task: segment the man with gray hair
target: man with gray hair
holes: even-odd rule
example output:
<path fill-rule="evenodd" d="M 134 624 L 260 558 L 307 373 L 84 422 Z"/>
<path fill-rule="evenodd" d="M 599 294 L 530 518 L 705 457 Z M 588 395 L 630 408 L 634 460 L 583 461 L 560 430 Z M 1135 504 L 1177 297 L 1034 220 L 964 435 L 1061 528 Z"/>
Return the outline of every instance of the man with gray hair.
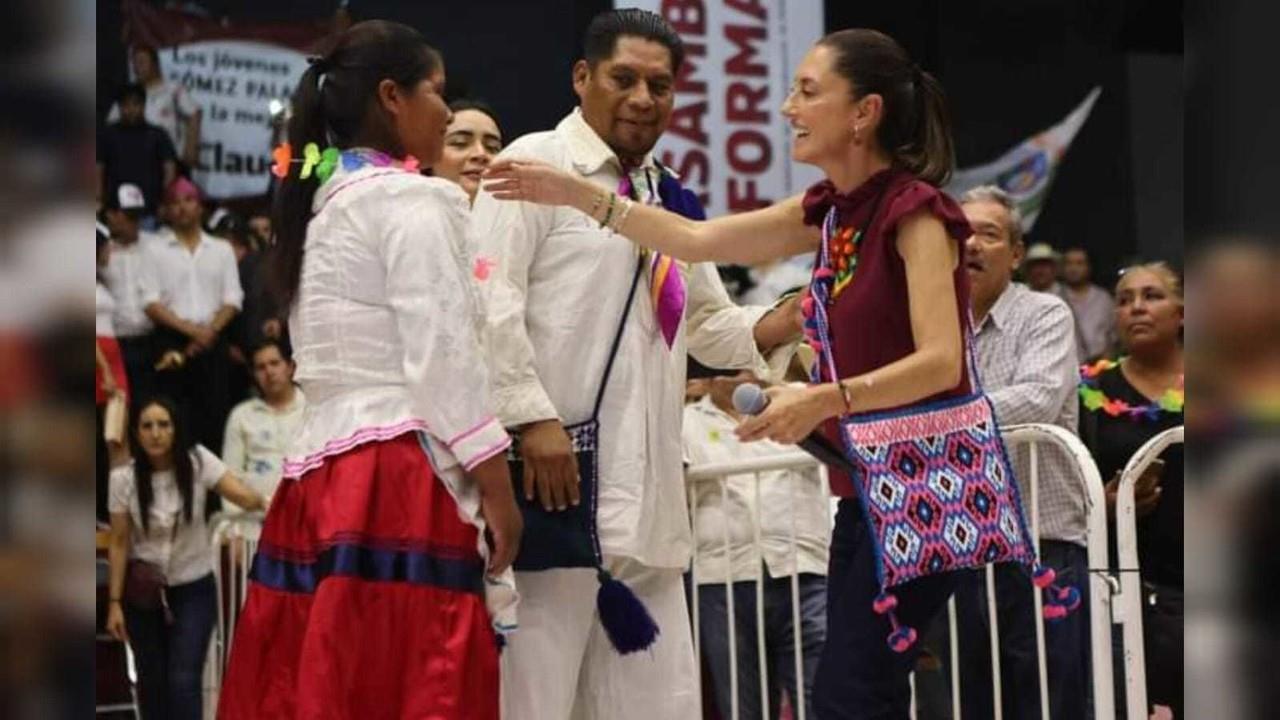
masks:
<path fill-rule="evenodd" d="M 1008 194 L 993 185 L 967 191 L 960 203 L 975 233 L 966 242 L 964 262 L 970 279 L 978 373 L 1001 425 L 1048 422 L 1077 433 L 1076 372 L 1077 365 L 1074 320 L 1068 305 L 1057 295 L 1032 291 L 1011 278 L 1025 254 L 1020 212 Z M 1055 569 L 1060 583 L 1077 586 L 1085 596 L 1087 587 L 1086 496 L 1070 458 L 1053 446 L 1038 453 L 1038 520 L 1031 529 L 1039 535 L 1041 564 Z M 1033 592 L 1037 593 L 1023 565 L 1007 564 L 995 566 L 1004 718 L 1040 718 Z M 963 717 L 967 720 L 995 717 L 991 688 L 986 590 L 983 571 L 971 571 L 961 579 L 955 592 L 959 617 Z M 1050 709 L 1052 718 L 1086 718 L 1088 690 L 1087 607 L 1046 628 Z M 1025 448 L 1012 453 L 1024 503 L 1031 499 L 1029 453 Z"/>

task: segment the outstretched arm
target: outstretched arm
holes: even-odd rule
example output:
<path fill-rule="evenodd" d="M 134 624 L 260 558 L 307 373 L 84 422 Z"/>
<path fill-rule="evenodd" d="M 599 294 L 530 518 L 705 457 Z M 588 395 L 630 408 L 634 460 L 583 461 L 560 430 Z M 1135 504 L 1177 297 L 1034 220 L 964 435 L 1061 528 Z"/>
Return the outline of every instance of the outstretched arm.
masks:
<path fill-rule="evenodd" d="M 905 266 L 910 323 L 915 350 L 904 357 L 862 375 L 841 378 L 840 383 L 847 387 L 848 403 L 838 383 L 826 383 L 804 387 L 780 386 L 767 390 L 772 400 L 763 412 L 744 421 L 736 431 L 741 440 L 771 439 L 782 444 L 795 444 L 827 418 L 848 413 L 861 413 L 909 404 L 955 387 L 963 376 L 964 348 L 953 277 L 959 250 L 938 219 L 920 210 L 899 222 L 896 246 Z"/>
<path fill-rule="evenodd" d="M 611 193 L 586 179 L 538 161 L 502 158 L 491 164 L 486 172 L 486 190 L 500 200 L 518 200 L 547 205 L 564 205 L 576 208 L 603 223 L 607 220 L 620 233 L 642 245 L 690 262 L 711 261 L 725 263 L 752 264 L 784 258 L 815 249 L 820 237 L 817 228 L 804 226 L 800 195 L 758 210 L 704 221 L 694 221 L 663 209 L 612 197 Z"/>

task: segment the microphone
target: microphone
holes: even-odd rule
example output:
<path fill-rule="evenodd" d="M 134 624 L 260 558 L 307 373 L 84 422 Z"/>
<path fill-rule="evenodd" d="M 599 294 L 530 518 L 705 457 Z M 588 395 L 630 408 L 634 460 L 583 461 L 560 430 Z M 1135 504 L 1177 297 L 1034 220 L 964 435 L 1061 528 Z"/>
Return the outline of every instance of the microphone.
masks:
<path fill-rule="evenodd" d="M 833 446 L 816 430 L 797 443 L 800 448 L 826 465 L 833 466 L 851 475 L 855 472 L 854 467 L 844 454 Z M 765 410 L 769 403 L 769 398 L 758 385 L 751 383 L 744 383 L 735 388 L 732 397 L 732 404 L 737 412 L 747 415 L 757 415 Z"/>

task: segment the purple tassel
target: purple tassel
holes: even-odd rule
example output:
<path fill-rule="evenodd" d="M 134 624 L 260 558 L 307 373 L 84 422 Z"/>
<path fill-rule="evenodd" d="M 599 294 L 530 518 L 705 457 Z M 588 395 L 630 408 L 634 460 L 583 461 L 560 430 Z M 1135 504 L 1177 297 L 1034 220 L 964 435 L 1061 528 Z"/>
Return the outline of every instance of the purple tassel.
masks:
<path fill-rule="evenodd" d="M 917 641 L 917 632 L 914 628 L 907 626 L 900 626 L 891 632 L 887 639 L 888 644 L 893 651 L 897 653 L 904 653 Z"/>
<path fill-rule="evenodd" d="M 1047 621 L 1054 622 L 1062 620 L 1081 606 L 1082 602 L 1082 596 L 1078 588 L 1071 586 L 1050 585 L 1045 593 L 1045 600 L 1042 612 L 1043 616 Z"/>
<path fill-rule="evenodd" d="M 888 645 L 894 652 L 901 653 L 906 652 L 917 640 L 917 631 L 910 626 L 900 625 L 896 616 L 897 598 L 893 593 L 882 592 L 873 600 L 873 610 L 878 614 L 887 616 L 893 629 L 887 638 Z"/>
<path fill-rule="evenodd" d="M 599 569 L 597 575 L 600 585 L 597 597 L 597 608 L 601 623 L 611 643 L 618 652 L 623 655 L 649 648 L 655 641 L 660 631 L 655 621 L 637 596 L 623 583 L 615 579 L 605 569 Z"/>
<path fill-rule="evenodd" d="M 1054 582 L 1056 578 L 1056 573 L 1053 568 L 1044 566 L 1038 566 L 1033 573 L 1033 584 L 1038 588 L 1043 590 L 1051 586 Z"/>

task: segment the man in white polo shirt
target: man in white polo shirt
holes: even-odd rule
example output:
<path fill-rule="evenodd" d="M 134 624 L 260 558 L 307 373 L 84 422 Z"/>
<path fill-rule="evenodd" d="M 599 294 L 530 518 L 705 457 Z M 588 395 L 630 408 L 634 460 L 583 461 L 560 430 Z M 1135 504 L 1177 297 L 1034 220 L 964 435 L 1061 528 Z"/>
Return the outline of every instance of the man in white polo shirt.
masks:
<path fill-rule="evenodd" d="M 228 242 L 204 233 L 201 224 L 203 209 L 198 189 L 186 178 L 177 178 L 166 191 L 165 197 L 171 228 L 149 251 L 142 275 L 143 298 L 147 316 L 157 325 L 157 343 L 161 351 L 179 353 L 176 367 L 161 372 L 160 389 L 180 404 L 197 441 L 209 448 L 220 448 L 228 407 L 229 361 L 223 331 L 240 310 L 243 296 L 234 253 Z"/>

